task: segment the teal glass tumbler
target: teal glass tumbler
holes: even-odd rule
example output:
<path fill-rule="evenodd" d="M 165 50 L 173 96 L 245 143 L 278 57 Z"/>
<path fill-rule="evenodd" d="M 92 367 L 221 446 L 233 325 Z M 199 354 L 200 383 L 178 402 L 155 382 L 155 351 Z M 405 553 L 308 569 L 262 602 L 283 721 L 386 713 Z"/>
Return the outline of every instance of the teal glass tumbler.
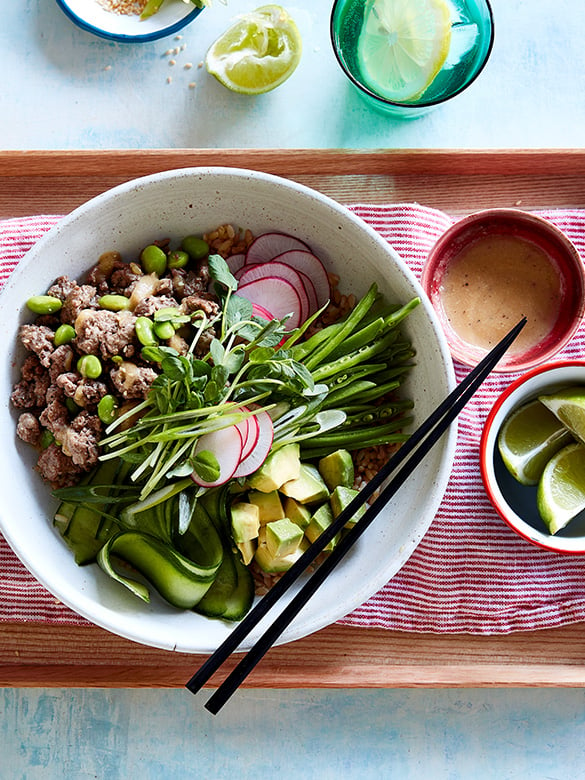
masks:
<path fill-rule="evenodd" d="M 473 83 L 484 68 L 493 48 L 495 31 L 493 13 L 488 0 L 446 0 L 450 9 L 451 25 L 450 46 L 444 63 L 438 73 L 420 95 L 409 100 L 394 99 L 381 91 L 365 71 L 359 55 L 360 38 L 364 24 L 364 16 L 377 4 L 392 3 L 392 0 L 335 0 L 330 19 L 330 32 L 333 49 L 338 62 L 347 77 L 367 103 L 376 110 L 397 118 L 415 118 L 425 114 L 459 94 Z M 420 0 L 409 0 L 409 9 L 413 9 Z"/>

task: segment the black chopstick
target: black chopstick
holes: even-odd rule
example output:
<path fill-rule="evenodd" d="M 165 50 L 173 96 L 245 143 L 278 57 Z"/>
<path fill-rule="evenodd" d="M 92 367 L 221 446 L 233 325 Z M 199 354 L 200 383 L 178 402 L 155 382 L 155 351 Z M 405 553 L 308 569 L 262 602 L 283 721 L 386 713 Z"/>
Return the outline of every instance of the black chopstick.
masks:
<path fill-rule="evenodd" d="M 477 390 L 507 350 L 527 322 L 524 317 L 483 359 L 430 415 L 340 514 L 336 519 L 305 552 L 234 629 L 230 635 L 206 661 L 187 683 L 186 687 L 193 693 L 198 692 L 285 592 L 317 557 L 334 537 L 408 456 L 413 455 L 396 474 L 356 524 L 341 539 L 328 556 L 313 573 L 311 577 L 205 704 L 208 710 L 216 714 L 274 643 L 335 567 L 375 518 L 380 511 L 439 439 Z"/>

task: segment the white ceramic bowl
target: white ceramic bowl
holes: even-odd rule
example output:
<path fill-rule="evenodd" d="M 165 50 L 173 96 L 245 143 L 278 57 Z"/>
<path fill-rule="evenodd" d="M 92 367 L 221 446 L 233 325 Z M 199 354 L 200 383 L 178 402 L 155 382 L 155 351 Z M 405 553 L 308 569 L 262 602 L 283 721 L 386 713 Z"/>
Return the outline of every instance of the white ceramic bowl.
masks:
<path fill-rule="evenodd" d="M 165 0 L 159 11 L 147 19 L 141 20 L 138 15 L 121 14 L 109 11 L 96 0 L 57 0 L 57 4 L 69 18 L 79 27 L 88 32 L 111 41 L 137 43 L 152 41 L 175 34 L 197 17 L 202 10 L 181 0 Z"/>
<path fill-rule="evenodd" d="M 378 234 L 344 207 L 311 189 L 272 175 L 230 168 L 204 168 L 169 171 L 125 183 L 97 197 L 74 211 L 44 236 L 19 265 L 0 296 L 0 330 L 2 334 L 0 426 L 5 433 L 5 446 L 0 449 L 0 529 L 18 556 L 39 581 L 60 600 L 91 621 L 119 635 L 149 645 L 186 652 L 211 652 L 231 632 L 230 624 L 174 609 L 154 597 L 150 605 L 143 604 L 94 566 L 79 568 L 51 525 L 53 506 L 49 491 L 33 470 L 34 451 L 15 437 L 15 413 L 9 406 L 9 396 L 23 355 L 16 341 L 19 324 L 28 319 L 24 303 L 32 295 L 46 290 L 58 274 L 79 278 L 103 251 L 113 249 L 130 258 L 153 239 L 206 231 L 227 222 L 259 232 L 284 230 L 307 242 L 332 271 L 340 273 L 343 289 L 362 296 L 374 280 L 389 300 L 404 302 L 418 294 L 423 302 L 406 321 L 405 332 L 417 349 L 416 365 L 405 385 L 405 393 L 415 401 L 415 425 L 419 424 L 455 385 L 448 347 L 433 309 L 408 267 Z M 341 618 L 380 589 L 406 562 L 429 527 L 443 495 L 452 466 L 456 434 L 454 429 L 447 433 L 368 530 L 353 551 L 281 637 L 281 643 L 307 635 Z M 267 621 L 263 622 L 245 644 L 248 648 Z"/>
<path fill-rule="evenodd" d="M 565 528 L 553 535 L 549 533 L 538 512 L 536 501 L 536 487 L 523 486 L 510 475 L 503 463 L 497 447 L 497 437 L 502 425 L 511 412 L 539 395 L 554 393 L 562 388 L 577 385 L 585 386 L 585 361 L 558 361 L 531 370 L 509 385 L 495 403 L 485 423 L 480 446 L 480 459 L 482 478 L 487 493 L 493 505 L 504 521 L 521 537 L 545 549 L 561 553 L 585 554 L 585 517 L 576 518 Z"/>

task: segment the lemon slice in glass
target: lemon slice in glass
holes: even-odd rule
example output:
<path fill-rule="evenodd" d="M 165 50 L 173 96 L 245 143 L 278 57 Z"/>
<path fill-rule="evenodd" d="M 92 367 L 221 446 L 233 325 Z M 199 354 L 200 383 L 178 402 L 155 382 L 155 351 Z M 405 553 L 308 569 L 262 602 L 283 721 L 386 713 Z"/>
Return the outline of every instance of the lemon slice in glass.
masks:
<path fill-rule="evenodd" d="M 550 533 L 554 534 L 563 528 L 577 515 L 585 509 L 585 446 L 579 442 L 575 442 L 560 450 L 547 464 L 538 485 L 537 494 L 537 503 L 539 512 Z"/>
<path fill-rule="evenodd" d="M 539 400 L 573 433 L 576 438 L 585 444 L 585 387 L 577 387 L 566 388 L 554 394 L 540 396 Z"/>
<path fill-rule="evenodd" d="M 508 470 L 522 485 L 537 485 L 547 463 L 553 455 L 565 446 L 574 441 L 573 437 L 563 424 L 538 399 L 523 405 L 510 414 L 500 429 L 498 436 L 498 448 L 503 461 Z"/>
<path fill-rule="evenodd" d="M 259 94 L 267 92 L 282 84 L 295 70 L 300 60 L 302 48 L 301 37 L 298 28 L 285 9 L 278 5 L 266 5 L 239 17 L 237 22 L 225 31 L 211 46 L 206 55 L 205 63 L 207 71 L 232 91 L 243 94 Z"/>
<path fill-rule="evenodd" d="M 403 102 L 416 100 L 430 86 L 445 63 L 451 43 L 451 13 L 447 0 L 366 0 L 364 11 L 364 21 L 357 44 L 358 65 L 371 90 L 391 100 Z"/>

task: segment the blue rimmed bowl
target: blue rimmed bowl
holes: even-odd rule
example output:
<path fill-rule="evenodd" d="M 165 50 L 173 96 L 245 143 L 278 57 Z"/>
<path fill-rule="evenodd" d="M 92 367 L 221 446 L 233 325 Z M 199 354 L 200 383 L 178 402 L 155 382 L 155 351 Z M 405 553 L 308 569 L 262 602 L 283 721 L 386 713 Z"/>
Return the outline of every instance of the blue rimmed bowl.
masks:
<path fill-rule="evenodd" d="M 57 0 L 57 4 L 69 18 L 81 29 L 110 41 L 137 43 L 152 41 L 175 34 L 191 22 L 201 13 L 201 9 L 180 0 L 165 0 L 158 12 L 143 20 L 136 14 L 119 13 L 108 10 L 96 0 Z"/>

